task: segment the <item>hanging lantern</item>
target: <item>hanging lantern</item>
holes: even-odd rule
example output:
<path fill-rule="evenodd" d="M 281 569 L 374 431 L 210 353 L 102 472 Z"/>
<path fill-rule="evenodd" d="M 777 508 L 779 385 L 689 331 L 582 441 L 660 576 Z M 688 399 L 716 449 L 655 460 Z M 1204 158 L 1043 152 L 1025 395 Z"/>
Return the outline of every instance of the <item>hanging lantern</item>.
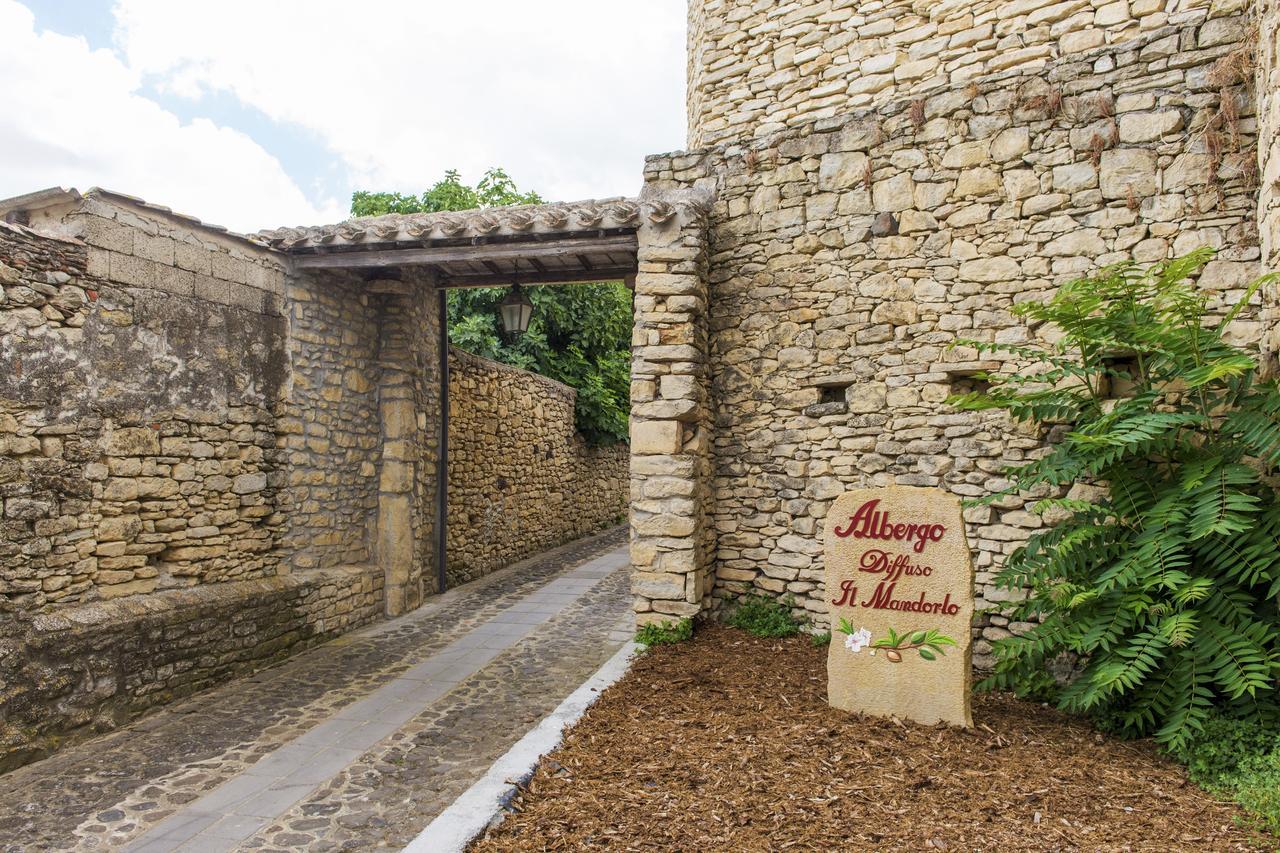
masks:
<path fill-rule="evenodd" d="M 533 312 L 533 304 L 522 291 L 518 284 L 513 284 L 511 290 L 499 305 L 500 318 L 504 332 L 511 336 L 518 336 L 526 332 Z"/>

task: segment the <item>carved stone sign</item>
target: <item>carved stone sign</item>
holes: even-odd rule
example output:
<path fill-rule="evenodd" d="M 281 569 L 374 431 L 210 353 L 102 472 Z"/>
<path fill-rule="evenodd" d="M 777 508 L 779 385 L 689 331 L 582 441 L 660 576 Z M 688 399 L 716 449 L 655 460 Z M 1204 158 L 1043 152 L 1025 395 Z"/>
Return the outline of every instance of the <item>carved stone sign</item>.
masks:
<path fill-rule="evenodd" d="M 827 517 L 825 536 L 825 574 L 832 634 L 828 655 L 828 696 L 833 707 L 881 716 L 897 716 L 928 724 L 943 722 L 971 727 L 970 696 L 971 689 L 970 628 L 973 610 L 973 570 L 958 498 L 936 489 L 907 486 L 849 491 L 837 499 Z"/>

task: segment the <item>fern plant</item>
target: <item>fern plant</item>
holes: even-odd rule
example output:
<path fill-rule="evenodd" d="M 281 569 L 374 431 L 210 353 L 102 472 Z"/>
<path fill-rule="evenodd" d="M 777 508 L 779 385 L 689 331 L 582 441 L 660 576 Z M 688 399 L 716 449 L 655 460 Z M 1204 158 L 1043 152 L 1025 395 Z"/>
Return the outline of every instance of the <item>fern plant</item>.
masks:
<path fill-rule="evenodd" d="M 1127 262 L 1062 286 L 1050 300 L 1024 302 L 1014 309 L 1034 327 L 1049 324 L 1051 344 L 1025 347 L 973 341 L 958 342 L 981 350 L 1007 352 L 1033 365 L 1022 373 L 989 375 L 990 390 L 953 397 L 950 402 L 965 410 L 1003 409 L 1020 421 L 1061 423 L 1066 434 L 1042 456 L 1009 472 L 1012 488 L 986 500 L 1036 488 L 1060 495 L 1078 481 L 1100 486 L 1097 498 L 1053 497 L 1034 506 L 1066 519 L 1038 533 L 1009 556 L 996 581 L 1004 588 L 1029 590 L 1027 599 L 1012 606 L 1016 620 L 1040 623 L 1027 633 L 995 642 L 996 671 L 978 686 L 1038 695 L 1054 694 L 1063 710 L 1093 713 L 1129 736 L 1151 736 L 1176 750 L 1187 745 L 1214 711 L 1271 724 L 1280 712 L 1277 683 L 1280 672 L 1280 508 L 1271 478 L 1280 459 L 1280 394 L 1274 381 L 1261 381 L 1254 357 L 1224 339 L 1225 328 L 1271 276 L 1257 280 L 1224 318 L 1209 316 L 1208 295 L 1190 281 L 1213 256 L 1206 249 L 1144 269 Z M 1078 654 L 1084 666 L 1076 679 L 1059 690 L 1045 665 L 1063 652 Z M 1130 390 L 1118 399 L 1107 390 L 1122 385 Z"/>

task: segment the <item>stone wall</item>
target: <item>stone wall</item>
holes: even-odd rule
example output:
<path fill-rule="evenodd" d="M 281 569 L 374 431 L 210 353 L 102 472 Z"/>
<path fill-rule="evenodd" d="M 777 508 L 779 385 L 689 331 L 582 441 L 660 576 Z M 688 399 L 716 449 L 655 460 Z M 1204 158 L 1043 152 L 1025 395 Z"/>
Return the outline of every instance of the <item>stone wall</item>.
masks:
<path fill-rule="evenodd" d="M 1259 173 L 1258 226 L 1263 261 L 1267 270 L 1280 270 L 1280 3 L 1275 0 L 1255 0 L 1254 27 L 1258 41 L 1253 60 L 1257 100 Z M 1266 338 L 1263 343 L 1264 366 L 1273 375 L 1280 371 L 1277 355 L 1280 351 L 1280 289 L 1273 283 L 1264 290 Z"/>
<path fill-rule="evenodd" d="M 0 228 L 0 431 L 0 768 L 30 760 L 65 740 L 108 728 L 155 704 L 198 690 L 374 619 L 418 606 L 433 577 L 435 458 L 438 447 L 438 300 L 429 274 L 375 286 L 353 274 L 290 275 L 285 256 L 253 242 L 115 193 L 52 196 Z"/>
<path fill-rule="evenodd" d="M 1248 6 L 1247 0 L 981 0 L 889 0 L 870 4 L 853 0 L 790 0 L 781 3 L 755 0 L 690 0 L 689 11 L 688 125 L 690 147 L 762 136 L 857 109 L 961 87 L 972 79 L 1003 71 L 1034 72 L 1061 58 L 1074 58 L 1104 46 L 1122 47 L 1125 42 L 1145 40 L 1154 29 L 1200 22 L 1211 7 L 1216 15 L 1239 12 Z M 1203 38 L 1229 40 L 1235 37 L 1230 28 L 1218 34 L 1211 22 Z"/>
<path fill-rule="evenodd" d="M 713 406 L 710 391 L 710 351 L 708 317 L 708 218 L 712 198 L 703 188 L 693 188 L 655 195 L 651 214 L 639 230 L 638 271 L 635 284 L 631 400 L 631 496 L 630 507 L 632 582 L 638 624 L 657 623 L 698 615 L 713 586 L 712 465 Z"/>
<path fill-rule="evenodd" d="M 1039 70 L 1002 72 L 916 101 L 907 99 L 738 144 L 650 158 L 645 171 L 650 188 L 703 187 L 715 191 L 709 246 L 709 363 L 715 422 L 711 439 L 716 601 L 749 590 L 795 595 L 799 608 L 823 614 L 821 532 L 831 500 L 849 487 L 892 484 L 939 486 L 967 498 L 1002 489 L 1001 470 L 1038 452 L 1046 435 L 1012 427 L 999 415 L 948 411 L 945 397 L 971 387 L 979 370 L 1018 371 L 1018 362 L 947 347 L 959 337 L 1020 343 L 1038 338 L 1008 312 L 1016 301 L 1041 298 L 1061 281 L 1118 260 L 1155 261 L 1207 243 L 1221 250 L 1200 281 L 1222 308 L 1260 271 L 1255 212 L 1255 121 L 1249 80 L 1234 69 L 1250 29 L 1245 15 L 1229 15 L 1183 26 L 1158 28 L 1121 44 L 1072 53 Z M 981 609 L 1010 595 L 991 586 L 995 568 L 1042 520 L 1027 509 L 1027 495 L 967 511 L 969 539 L 976 551 Z M 1235 341 L 1252 347 L 1263 337 L 1257 310 L 1250 310 L 1230 330 Z M 1007 620 L 994 614 L 982 626 L 975 661 L 988 662 L 986 640 L 1004 635 Z"/>
<path fill-rule="evenodd" d="M 574 428 L 575 390 L 554 380 L 455 349 L 450 350 L 450 423 L 447 575 L 450 588 L 547 549 L 617 523 L 626 513 L 629 451 L 626 443 L 597 447 L 590 446 Z"/>
<path fill-rule="evenodd" d="M 42 238 L 13 225 L 0 234 L 5 299 L 0 305 L 0 361 L 13 367 L 0 376 L 0 462 L 4 471 L 5 528 L 0 553 L 0 595 L 24 606 L 60 605 L 276 573 L 279 566 L 278 466 L 274 418 L 285 384 L 285 320 L 281 315 L 282 267 L 214 237 L 198 242 L 195 232 L 131 208 L 90 198 L 66 219 L 84 238 L 84 243 Z M 266 290 L 245 284 L 251 262 Z"/>
<path fill-rule="evenodd" d="M 164 594 L 140 595 L 60 609 L 34 616 L 0 600 L 0 773 L 41 758 L 66 744 L 117 727 L 149 709 L 249 673 L 374 620 L 383 612 L 382 577 L 355 566 L 174 590 Z"/>

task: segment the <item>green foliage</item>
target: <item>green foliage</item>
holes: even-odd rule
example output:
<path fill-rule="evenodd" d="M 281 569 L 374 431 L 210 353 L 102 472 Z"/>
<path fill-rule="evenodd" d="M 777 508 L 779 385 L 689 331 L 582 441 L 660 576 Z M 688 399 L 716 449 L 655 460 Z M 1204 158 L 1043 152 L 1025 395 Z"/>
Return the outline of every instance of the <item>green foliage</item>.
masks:
<path fill-rule="evenodd" d="M 577 429 L 593 444 L 613 443 L 628 437 L 631 315 L 630 293 L 622 283 L 529 288 L 526 292 L 535 307 L 528 332 L 512 341 L 502 335 L 496 307 L 508 292 L 502 288 L 480 288 L 451 291 L 449 295 L 450 336 L 455 345 L 470 352 L 542 374 L 578 389 L 575 417 Z"/>
<path fill-rule="evenodd" d="M 535 308 L 528 332 L 513 341 L 502 335 L 497 306 L 507 294 L 507 288 L 484 288 L 449 291 L 448 307 L 452 344 L 478 355 L 536 372 L 576 388 L 578 393 L 575 413 L 576 427 L 591 444 L 611 444 L 628 438 L 631 319 L 631 294 L 621 282 L 530 288 L 526 291 Z M 489 169 L 474 188 L 463 184 L 454 169 L 421 196 L 359 191 L 353 194 L 351 211 L 356 216 L 459 210 L 542 202 L 537 192 L 522 192 L 502 169 Z"/>
<path fill-rule="evenodd" d="M 795 605 L 794 596 L 788 595 L 783 603 L 767 596 L 751 594 L 741 597 L 727 620 L 728 624 L 746 631 L 758 637 L 787 637 L 799 634 L 807 622 L 798 619 L 792 614 L 792 609 Z"/>
<path fill-rule="evenodd" d="M 1267 755 L 1280 749 L 1280 733 L 1252 720 L 1235 719 L 1216 714 L 1208 719 L 1203 728 L 1193 739 L 1174 752 L 1175 757 L 1186 765 L 1189 777 L 1198 784 L 1211 789 L 1231 788 L 1240 771 L 1242 764 L 1254 757 Z"/>
<path fill-rule="evenodd" d="M 1254 756 L 1243 762 L 1234 789 L 1234 796 L 1243 808 L 1255 817 L 1260 827 L 1275 835 L 1280 835 L 1280 751 L 1273 751 L 1266 755 Z"/>
<path fill-rule="evenodd" d="M 824 647 L 829 645 L 833 635 L 829 632 L 816 633 L 810 635 L 810 641 L 814 647 Z"/>
<path fill-rule="evenodd" d="M 685 641 L 691 638 L 693 633 L 693 622 L 691 618 L 685 618 L 676 622 L 649 623 L 643 626 L 636 633 L 635 641 L 647 647 L 662 644 L 673 644 Z"/>
<path fill-rule="evenodd" d="M 1176 757 L 1187 765 L 1188 774 L 1192 780 L 1211 791 L 1232 797 L 1253 815 L 1260 827 L 1272 833 L 1280 834 L 1280 733 L 1252 720 L 1235 719 L 1215 715 L 1210 717 L 1196 737 L 1175 753 Z"/>
<path fill-rule="evenodd" d="M 463 184 L 457 170 L 447 170 L 443 178 L 419 196 L 390 192 L 355 191 L 352 197 L 351 214 L 358 217 L 396 213 L 400 214 L 464 210 L 500 206 L 541 203 L 543 199 L 535 192 L 521 192 L 503 169 L 494 168 L 487 171 L 474 188 Z"/>
<path fill-rule="evenodd" d="M 1280 646 L 1276 596 L 1280 591 L 1280 504 L 1268 480 L 1280 458 L 1280 394 L 1275 383 L 1257 378 L 1253 357 L 1223 339 L 1224 327 L 1270 277 L 1255 282 L 1226 317 L 1215 322 L 1207 313 L 1208 294 L 1188 281 L 1213 257 L 1209 249 L 1145 269 L 1124 263 L 1062 286 L 1052 299 L 1022 302 L 1015 310 L 1033 326 L 1052 324 L 1057 344 L 1025 347 L 969 341 L 962 345 L 1013 353 L 1037 365 L 1015 375 L 990 375 L 991 391 L 952 398 L 963 410 L 1003 409 L 1019 420 L 1064 422 L 1070 429 L 1046 454 L 1010 472 L 1014 490 L 1058 492 L 1077 481 L 1105 484 L 1107 496 L 1096 500 L 1049 498 L 1036 505 L 1037 511 L 1056 510 L 1069 518 L 1034 536 L 1008 559 L 997 580 L 1006 589 L 1031 588 L 1029 599 L 1013 607 L 1013 620 L 1044 621 L 1027 634 L 996 642 L 997 671 L 980 686 L 1033 695 L 1053 690 L 1060 708 L 1118 719 L 1122 735 L 1153 737 L 1176 750 L 1191 742 L 1217 708 L 1264 725 L 1277 720 Z M 1077 680 L 1057 691 L 1045 663 L 1065 651 L 1088 661 Z M 1111 400 L 1105 388 L 1117 379 L 1132 387 L 1131 395 Z M 1117 367 L 1116 356 L 1129 356 L 1130 367 Z"/>

